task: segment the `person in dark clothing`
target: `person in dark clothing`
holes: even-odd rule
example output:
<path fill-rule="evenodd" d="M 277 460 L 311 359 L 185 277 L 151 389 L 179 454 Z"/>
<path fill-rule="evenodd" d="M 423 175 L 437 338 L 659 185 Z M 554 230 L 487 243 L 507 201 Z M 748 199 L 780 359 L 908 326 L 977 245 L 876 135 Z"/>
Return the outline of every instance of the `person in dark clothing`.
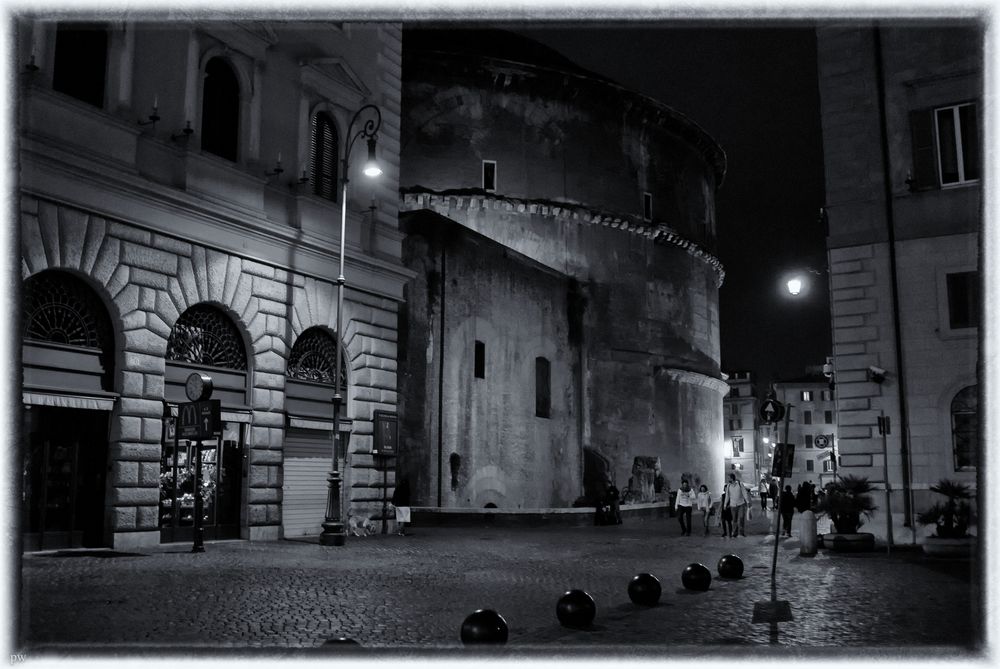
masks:
<path fill-rule="evenodd" d="M 404 477 L 397 484 L 392 495 L 391 502 L 395 509 L 397 528 L 397 534 L 401 536 L 405 535 L 405 524 L 410 522 L 410 491 L 408 479 Z"/>
<path fill-rule="evenodd" d="M 795 497 L 795 508 L 800 514 L 811 508 L 811 491 L 807 483 L 801 483 L 798 487 Z M 790 485 L 786 488 L 790 491 Z"/>
<path fill-rule="evenodd" d="M 780 500 L 780 511 L 782 518 L 782 529 L 785 536 L 791 537 L 791 525 L 792 519 L 796 506 L 796 497 L 792 492 L 790 485 L 786 485 L 784 492 L 782 492 Z"/>

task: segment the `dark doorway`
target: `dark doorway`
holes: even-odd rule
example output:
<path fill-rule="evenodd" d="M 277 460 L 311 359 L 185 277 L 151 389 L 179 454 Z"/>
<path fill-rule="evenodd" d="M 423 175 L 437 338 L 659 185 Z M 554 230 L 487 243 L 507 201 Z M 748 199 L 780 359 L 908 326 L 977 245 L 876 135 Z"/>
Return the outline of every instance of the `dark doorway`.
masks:
<path fill-rule="evenodd" d="M 108 412 L 43 406 L 29 406 L 22 411 L 23 442 L 24 446 L 22 492 L 25 550 L 105 546 L 104 519 L 107 461 Z"/>

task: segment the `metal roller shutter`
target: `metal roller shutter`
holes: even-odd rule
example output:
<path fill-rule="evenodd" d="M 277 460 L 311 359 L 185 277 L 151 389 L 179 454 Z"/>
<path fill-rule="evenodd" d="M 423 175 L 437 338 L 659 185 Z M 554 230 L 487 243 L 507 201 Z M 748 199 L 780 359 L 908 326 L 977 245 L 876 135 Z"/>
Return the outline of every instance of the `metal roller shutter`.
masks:
<path fill-rule="evenodd" d="M 284 536 L 288 538 L 321 534 L 322 530 L 321 524 L 325 516 L 328 490 L 328 476 L 331 466 L 332 432 L 325 431 L 288 428 L 285 436 L 284 454 L 282 521 Z"/>

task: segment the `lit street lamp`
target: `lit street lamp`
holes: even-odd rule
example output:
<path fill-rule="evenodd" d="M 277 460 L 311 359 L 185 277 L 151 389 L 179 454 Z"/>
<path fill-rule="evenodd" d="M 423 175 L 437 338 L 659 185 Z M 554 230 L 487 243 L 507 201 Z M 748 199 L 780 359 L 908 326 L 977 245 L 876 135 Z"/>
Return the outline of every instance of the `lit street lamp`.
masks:
<path fill-rule="evenodd" d="M 340 410 L 343 399 L 341 395 L 341 363 L 343 294 L 345 281 L 344 270 L 349 161 L 351 149 L 358 138 L 366 138 L 368 147 L 368 156 L 363 171 L 366 176 L 377 178 L 382 172 L 375 159 L 377 133 L 381 124 L 380 108 L 373 104 L 363 106 L 357 111 L 348 126 L 342 164 L 342 197 L 339 256 L 339 273 L 337 279 L 336 335 L 337 339 L 334 376 L 335 386 L 333 399 L 333 440 L 332 467 L 329 477 L 329 487 L 326 511 L 320 543 L 324 545 L 343 546 L 345 541 L 345 535 L 341 501 L 342 477 L 338 460 L 345 452 L 351 429 L 349 419 L 340 420 Z M 365 121 L 361 129 L 352 136 L 352 128 L 364 112 L 374 115 Z"/>

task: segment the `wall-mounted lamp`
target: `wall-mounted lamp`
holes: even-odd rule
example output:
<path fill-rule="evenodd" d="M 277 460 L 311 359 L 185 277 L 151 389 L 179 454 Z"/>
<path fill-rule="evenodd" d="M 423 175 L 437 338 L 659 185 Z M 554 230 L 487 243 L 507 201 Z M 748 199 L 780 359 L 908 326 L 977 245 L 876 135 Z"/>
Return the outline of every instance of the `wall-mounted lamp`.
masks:
<path fill-rule="evenodd" d="M 877 384 L 882 384 L 885 380 L 887 375 L 887 371 L 877 366 L 869 366 L 867 370 L 867 376 L 868 380 Z"/>
<path fill-rule="evenodd" d="M 174 140 L 184 139 L 185 140 L 189 138 L 194 132 L 193 128 L 191 126 L 191 122 L 188 120 L 185 127 L 179 132 L 171 135 L 171 139 Z"/>
<path fill-rule="evenodd" d="M 275 167 L 270 171 L 266 171 L 264 176 L 269 178 L 278 176 L 284 172 L 284 170 L 281 164 L 281 154 L 279 151 Z"/>
<path fill-rule="evenodd" d="M 297 178 L 297 184 L 302 185 L 307 184 L 310 180 L 305 169 L 304 171 L 303 169 L 301 177 Z"/>
<path fill-rule="evenodd" d="M 154 96 L 151 114 L 148 116 L 146 121 L 139 120 L 137 125 L 144 126 L 149 125 L 153 125 L 160 120 L 161 117 L 158 114 L 158 96 Z"/>

